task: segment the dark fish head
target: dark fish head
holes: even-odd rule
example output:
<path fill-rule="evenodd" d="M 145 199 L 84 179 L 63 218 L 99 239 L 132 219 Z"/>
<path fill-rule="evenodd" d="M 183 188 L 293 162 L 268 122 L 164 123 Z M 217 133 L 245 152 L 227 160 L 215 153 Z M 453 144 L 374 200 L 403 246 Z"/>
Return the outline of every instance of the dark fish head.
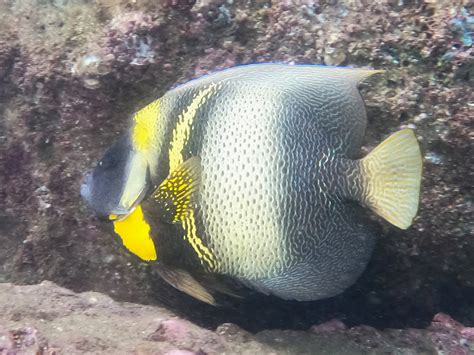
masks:
<path fill-rule="evenodd" d="M 133 150 L 128 137 L 123 137 L 111 147 L 108 150 L 92 172 L 86 175 L 83 183 L 81 187 L 81 195 L 86 202 L 95 212 L 100 219 L 115 220 L 124 218 L 131 213 L 134 209 L 143 199 L 147 193 L 149 184 L 148 167 L 146 160 L 141 154 Z"/>

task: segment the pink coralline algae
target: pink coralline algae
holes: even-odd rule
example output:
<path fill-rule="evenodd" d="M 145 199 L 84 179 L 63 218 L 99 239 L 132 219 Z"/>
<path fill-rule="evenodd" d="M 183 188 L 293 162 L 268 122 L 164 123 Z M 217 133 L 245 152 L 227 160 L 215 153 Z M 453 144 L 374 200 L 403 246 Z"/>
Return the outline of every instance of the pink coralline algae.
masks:
<path fill-rule="evenodd" d="M 50 346 L 45 338 L 40 334 L 36 328 L 30 327 L 23 327 L 9 331 L 3 330 L 0 325 L 0 354 L 10 355 L 23 354 L 34 354 L 53 355 L 59 353 L 59 349 L 53 346 Z"/>
<path fill-rule="evenodd" d="M 447 315 L 442 313 L 438 313 L 434 317 L 430 327 L 428 328 L 432 342 L 436 345 L 438 351 L 444 353 L 456 355 L 470 355 L 474 350 L 474 328 L 464 326 Z"/>
<path fill-rule="evenodd" d="M 472 288 L 474 284 L 474 241 L 472 237 L 473 119 L 472 1 L 391 1 L 346 0 L 250 1 L 212 0 L 122 1 L 102 0 L 98 1 L 48 1 L 0 2 L 0 108 L 0 279 L 29 284 L 49 279 L 75 290 L 95 289 L 123 300 L 150 303 L 168 302 L 178 309 L 193 308 L 189 316 L 211 328 L 231 321 L 253 331 L 274 327 L 285 328 L 302 328 L 339 317 L 349 324 L 369 324 L 375 327 L 422 328 L 442 309 L 467 324 L 474 325 Z M 79 190 L 83 175 L 111 144 L 124 132 L 133 113 L 174 86 L 206 73 L 236 65 L 258 62 L 281 62 L 297 64 L 327 64 L 382 69 L 386 72 L 360 85 L 367 105 L 368 121 L 364 152 L 368 151 L 392 132 L 404 127 L 415 129 L 425 156 L 420 211 L 411 230 L 399 231 L 381 221 L 380 237 L 370 265 L 357 284 L 339 297 L 313 304 L 280 303 L 271 298 L 245 300 L 236 312 L 203 308 L 159 282 L 150 267 L 141 263 L 125 251 L 109 227 L 95 220 L 80 201 Z M 340 323 L 313 329 L 334 329 L 344 331 Z"/>
<path fill-rule="evenodd" d="M 42 354 L 46 355 L 80 353 L 108 354 L 124 353 L 183 355 L 245 354 L 272 354 L 277 355 L 300 354 L 349 354 L 353 355 L 378 354 L 393 354 L 468 355 L 474 351 L 474 331 L 442 313 L 435 315 L 430 326 L 424 329 L 390 329 L 378 330 L 372 327 L 360 325 L 348 327 L 340 320 L 334 319 L 312 327 L 308 330 L 283 330 L 271 329 L 252 333 L 244 331 L 238 325 L 227 323 L 221 325 L 214 331 L 197 326 L 161 307 L 117 302 L 102 294 L 93 292 L 75 293 L 49 282 L 43 282 L 39 285 L 22 286 L 0 283 L 0 355 Z"/>
<path fill-rule="evenodd" d="M 421 353 L 428 348 L 439 354 L 464 355 L 471 354 L 474 349 L 474 328 L 466 327 L 453 319 L 448 315 L 443 313 L 439 313 L 434 316 L 430 326 L 426 330 L 414 329 L 397 330 L 393 329 L 388 329 L 382 332 L 370 327 L 364 326 L 356 326 L 349 329 L 340 320 L 334 320 L 314 326 L 309 330 L 317 334 L 344 334 L 349 338 L 357 342 L 362 342 L 368 346 L 376 349 L 389 339 L 397 341 L 399 347 L 406 346 L 412 347 L 415 351 L 417 345 L 426 346 L 426 349 L 418 348 Z"/>
<path fill-rule="evenodd" d="M 309 330 L 315 333 L 333 332 L 342 331 L 346 331 L 347 329 L 346 325 L 341 321 L 336 319 L 334 319 L 327 322 L 317 325 L 312 326 Z"/>
<path fill-rule="evenodd" d="M 220 70 L 234 66 L 236 64 L 236 60 L 235 56 L 231 51 L 224 49 L 219 49 L 209 48 L 204 51 L 205 55 L 198 60 L 195 68 L 194 77 L 199 77 L 212 71 Z"/>

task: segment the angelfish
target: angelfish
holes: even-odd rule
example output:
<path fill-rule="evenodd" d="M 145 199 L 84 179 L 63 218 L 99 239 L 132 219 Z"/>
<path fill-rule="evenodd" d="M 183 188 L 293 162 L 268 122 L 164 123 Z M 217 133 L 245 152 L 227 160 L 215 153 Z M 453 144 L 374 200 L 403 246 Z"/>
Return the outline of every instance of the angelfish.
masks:
<path fill-rule="evenodd" d="M 163 278 L 177 288 L 205 302 L 214 303 L 218 292 L 233 294 L 230 283 L 285 299 L 307 301 L 335 296 L 353 284 L 366 267 L 373 249 L 375 236 L 365 215 L 368 208 L 398 228 L 405 229 L 411 225 L 418 209 L 422 162 L 419 146 L 413 131 L 407 128 L 394 133 L 362 159 L 360 153 L 367 121 L 364 103 L 358 90 L 358 84 L 366 78 L 382 71 L 307 65 L 260 64 L 236 67 L 193 80 L 168 92 L 136 113 L 126 134 L 108 151 L 81 188 L 82 195 L 96 213 L 111 220 L 125 247 L 143 260 L 156 263 Z M 159 228 L 160 223 L 170 227 L 166 233 Z"/>

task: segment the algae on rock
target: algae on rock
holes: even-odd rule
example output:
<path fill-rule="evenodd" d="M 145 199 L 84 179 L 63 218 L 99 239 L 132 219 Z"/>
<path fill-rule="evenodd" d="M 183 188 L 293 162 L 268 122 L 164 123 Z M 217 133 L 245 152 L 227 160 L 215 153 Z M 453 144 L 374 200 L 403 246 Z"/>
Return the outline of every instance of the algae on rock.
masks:
<path fill-rule="evenodd" d="M 108 0 L 94 1 L 10 1 L 0 4 L 0 215 L 0 280 L 21 283 L 33 283 L 48 279 L 77 291 L 92 290 L 108 293 L 117 299 L 138 302 L 170 302 L 180 310 L 196 304 L 159 282 L 149 269 L 124 251 L 107 227 L 93 219 L 80 200 L 79 187 L 83 175 L 104 151 L 124 130 L 130 113 L 177 84 L 207 72 L 243 63 L 280 61 L 287 62 L 348 65 L 386 69 L 386 75 L 364 86 L 369 118 L 366 146 L 370 148 L 391 132 L 406 126 L 415 128 L 425 151 L 425 168 L 420 214 L 411 230 L 402 232 L 383 223 L 378 245 L 368 270 L 356 285 L 341 296 L 313 304 L 296 304 L 258 298 L 242 304 L 237 312 L 195 307 L 189 317 L 209 326 L 232 320 L 251 330 L 273 327 L 302 328 L 335 316 L 343 316 L 351 324 L 362 323 L 378 326 L 424 326 L 440 310 L 448 311 L 467 324 L 474 324 L 474 255 L 472 191 L 473 172 L 472 149 L 472 50 L 467 29 L 472 20 L 473 3 L 468 1 L 376 1 L 298 1 L 298 7 L 290 1 L 135 1 Z"/>

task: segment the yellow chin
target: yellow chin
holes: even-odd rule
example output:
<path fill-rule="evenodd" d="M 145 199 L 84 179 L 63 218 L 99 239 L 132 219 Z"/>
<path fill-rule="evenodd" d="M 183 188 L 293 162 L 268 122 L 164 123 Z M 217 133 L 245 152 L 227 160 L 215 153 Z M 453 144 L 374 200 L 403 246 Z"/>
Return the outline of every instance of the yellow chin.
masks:
<path fill-rule="evenodd" d="M 153 261 L 157 259 L 156 251 L 153 240 L 150 235 L 150 227 L 144 217 L 141 206 L 137 206 L 132 213 L 122 220 L 116 220 L 120 216 L 110 215 L 109 219 L 113 221 L 116 234 L 118 234 L 122 240 L 124 246 L 131 252 L 144 261 Z"/>

